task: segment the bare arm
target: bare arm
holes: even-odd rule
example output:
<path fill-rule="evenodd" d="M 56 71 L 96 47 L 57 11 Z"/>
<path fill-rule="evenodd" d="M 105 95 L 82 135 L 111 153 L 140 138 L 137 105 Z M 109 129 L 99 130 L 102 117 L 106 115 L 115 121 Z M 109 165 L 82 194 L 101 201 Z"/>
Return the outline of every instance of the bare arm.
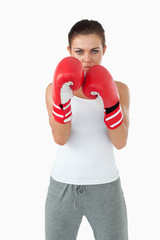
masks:
<path fill-rule="evenodd" d="M 46 99 L 46 105 L 48 113 L 49 119 L 49 123 L 52 130 L 52 134 L 55 142 L 60 145 L 64 145 L 67 141 L 70 135 L 71 127 L 71 122 L 64 124 L 59 123 L 55 121 L 53 116 L 52 113 L 53 106 L 52 93 L 52 83 L 47 86 L 46 91 L 45 97 Z"/>
<path fill-rule="evenodd" d="M 129 109 L 130 99 L 128 86 L 120 82 L 116 82 L 116 83 L 118 90 L 120 98 L 120 102 L 122 111 L 123 113 L 123 118 L 124 118 L 123 122 L 120 126 L 115 129 L 112 129 L 112 130 L 108 128 L 108 133 L 111 141 L 116 148 L 119 149 L 120 149 L 126 146 L 128 136 L 129 120 Z"/>

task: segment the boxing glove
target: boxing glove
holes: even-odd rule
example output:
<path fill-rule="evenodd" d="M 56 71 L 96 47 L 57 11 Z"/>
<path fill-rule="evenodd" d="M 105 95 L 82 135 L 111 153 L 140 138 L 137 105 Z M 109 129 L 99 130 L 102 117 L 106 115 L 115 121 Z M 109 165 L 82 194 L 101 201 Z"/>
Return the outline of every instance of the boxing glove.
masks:
<path fill-rule="evenodd" d="M 104 108 L 104 121 L 106 125 L 108 128 L 113 129 L 117 128 L 123 121 L 123 114 L 121 110 L 118 91 L 115 83 L 111 75 L 107 69 L 100 65 L 95 65 L 88 70 L 86 74 L 82 89 L 84 93 L 88 98 L 93 99 L 99 98 L 102 100 Z"/>
<path fill-rule="evenodd" d="M 53 108 L 52 113 L 56 121 L 63 124 L 70 122 L 72 117 L 71 104 L 71 99 L 73 95 L 73 91 L 78 90 L 82 85 L 82 83 L 84 79 L 84 72 L 83 67 L 80 61 L 77 59 L 73 57 L 66 57 L 60 61 L 55 70 L 53 78 L 52 90 Z"/>

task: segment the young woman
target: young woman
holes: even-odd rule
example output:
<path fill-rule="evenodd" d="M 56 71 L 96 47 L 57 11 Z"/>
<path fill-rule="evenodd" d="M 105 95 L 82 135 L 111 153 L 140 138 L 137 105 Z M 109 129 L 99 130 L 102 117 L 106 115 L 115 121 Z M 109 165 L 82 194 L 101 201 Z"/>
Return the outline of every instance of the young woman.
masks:
<path fill-rule="evenodd" d="M 86 216 L 93 230 L 93 233 L 96 240 L 128 240 L 127 215 L 125 201 L 118 171 L 115 161 L 114 152 L 114 146 L 118 149 L 124 148 L 127 142 L 129 122 L 129 91 L 127 86 L 123 83 L 114 81 L 110 73 L 101 64 L 102 58 L 106 51 L 105 34 L 103 27 L 99 22 L 91 20 L 83 20 L 76 23 L 71 29 L 68 35 L 69 45 L 67 48 L 71 57 L 64 58 L 57 66 L 54 76 L 54 82 L 49 84 L 46 90 L 46 103 L 54 141 L 59 145 L 51 174 L 45 208 L 45 222 L 46 240 L 76 240 L 79 227 L 83 216 Z"/>

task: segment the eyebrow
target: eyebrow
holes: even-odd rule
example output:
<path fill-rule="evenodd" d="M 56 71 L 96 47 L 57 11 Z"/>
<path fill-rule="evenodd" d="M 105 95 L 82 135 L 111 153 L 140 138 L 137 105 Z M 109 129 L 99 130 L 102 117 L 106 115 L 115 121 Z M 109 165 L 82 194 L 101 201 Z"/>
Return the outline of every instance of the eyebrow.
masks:
<path fill-rule="evenodd" d="M 95 47 L 90 50 L 100 49 L 100 47 Z M 74 48 L 75 51 L 76 49 L 79 50 L 83 50 L 83 48 Z"/>

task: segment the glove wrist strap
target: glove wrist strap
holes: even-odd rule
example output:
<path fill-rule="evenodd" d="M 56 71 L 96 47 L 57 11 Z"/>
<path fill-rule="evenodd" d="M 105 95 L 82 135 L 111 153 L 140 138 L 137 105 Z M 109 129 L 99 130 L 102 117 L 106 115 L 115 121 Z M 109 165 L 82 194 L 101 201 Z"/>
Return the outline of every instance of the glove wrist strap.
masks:
<path fill-rule="evenodd" d="M 104 109 L 105 114 L 104 119 L 104 121 L 107 127 L 111 129 L 114 129 L 121 125 L 123 121 L 123 115 L 119 102 L 117 102 L 117 104 L 110 108 L 109 109 L 107 108 Z"/>
<path fill-rule="evenodd" d="M 72 118 L 71 103 L 71 98 L 67 103 L 59 105 L 55 105 L 57 104 L 53 103 L 53 108 L 52 113 L 55 120 L 56 121 L 63 124 L 70 122 Z"/>

